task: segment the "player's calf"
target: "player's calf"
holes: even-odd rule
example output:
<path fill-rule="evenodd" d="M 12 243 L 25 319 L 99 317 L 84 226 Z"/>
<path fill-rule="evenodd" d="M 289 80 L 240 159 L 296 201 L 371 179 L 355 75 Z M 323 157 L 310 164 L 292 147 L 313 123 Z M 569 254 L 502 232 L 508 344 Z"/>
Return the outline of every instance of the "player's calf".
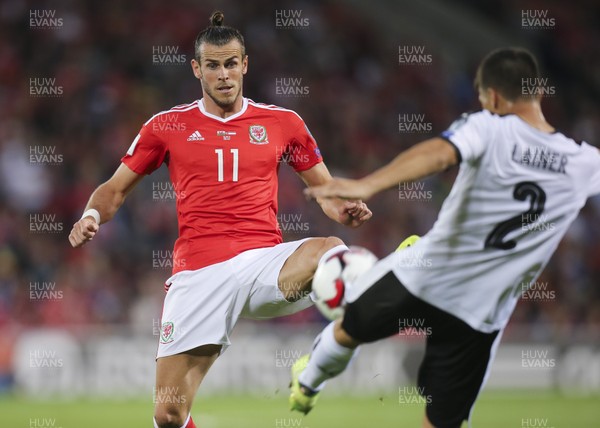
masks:
<path fill-rule="evenodd" d="M 155 428 L 190 428 L 194 427 L 190 414 L 192 399 L 187 391 L 183 392 L 182 388 L 175 386 L 162 386 L 165 384 L 158 384 L 154 392 L 154 399 L 155 405 L 154 414 Z"/>
<path fill-rule="evenodd" d="M 296 301 L 306 296 L 311 290 L 312 279 L 319 263 L 330 255 L 342 249 L 348 249 L 342 240 L 336 237 L 328 237 L 324 238 L 313 238 L 308 240 L 299 247 L 286 261 L 280 272 L 278 280 L 278 285 L 285 299 L 291 301 Z"/>
<path fill-rule="evenodd" d="M 190 350 L 174 355 L 157 358 L 156 386 L 154 390 L 154 401 L 155 405 L 154 416 L 154 422 L 155 428 L 195 428 L 194 422 L 191 420 L 190 413 L 194 396 L 204 377 L 222 350 L 220 345 L 209 344 L 200 346 Z"/>

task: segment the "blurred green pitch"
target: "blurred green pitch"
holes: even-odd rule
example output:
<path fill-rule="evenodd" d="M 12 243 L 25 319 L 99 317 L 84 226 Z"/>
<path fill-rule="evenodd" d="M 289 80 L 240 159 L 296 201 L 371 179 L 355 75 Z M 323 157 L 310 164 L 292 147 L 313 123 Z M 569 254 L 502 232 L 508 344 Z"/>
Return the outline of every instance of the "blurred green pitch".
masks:
<path fill-rule="evenodd" d="M 398 404 L 398 396 L 388 395 L 377 397 L 328 397 L 325 393 L 316 408 L 307 417 L 288 411 L 287 390 L 268 397 L 240 396 L 196 397 L 193 416 L 200 428 L 277 428 L 286 427 L 309 428 L 360 428 L 417 427 L 421 425 L 422 406 L 417 404 Z M 123 399 L 78 401 L 29 401 L 20 398 L 4 397 L 0 399 L 1 426 L 8 428 L 46 427 L 51 428 L 152 428 L 152 399 L 142 400 Z M 523 428 L 523 420 L 545 422 L 547 428 L 583 428 L 600 427 L 600 396 L 563 396 L 557 393 L 497 392 L 485 392 L 477 403 L 474 415 L 474 427 L 491 428 Z"/>

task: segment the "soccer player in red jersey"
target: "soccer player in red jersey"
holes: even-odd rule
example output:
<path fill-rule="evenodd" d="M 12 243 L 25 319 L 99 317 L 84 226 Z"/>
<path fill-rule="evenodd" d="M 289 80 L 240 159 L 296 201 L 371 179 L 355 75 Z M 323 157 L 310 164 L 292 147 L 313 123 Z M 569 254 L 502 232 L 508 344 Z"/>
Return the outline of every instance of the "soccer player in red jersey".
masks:
<path fill-rule="evenodd" d="M 190 415 L 192 400 L 203 378 L 216 359 L 230 344 L 229 337 L 239 317 L 266 318 L 291 314 L 312 305 L 306 295 L 310 290 L 312 277 L 319 262 L 345 246 L 338 237 L 312 238 L 284 243 L 277 222 L 277 174 L 280 162 L 287 161 L 309 187 L 324 184 L 331 179 L 315 141 L 301 118 L 292 110 L 253 102 L 242 95 L 243 77 L 249 67 L 243 37 L 238 30 L 223 25 L 223 13 L 215 12 L 211 18 L 211 25 L 200 33 L 195 42 L 195 58 L 191 62 L 194 75 L 201 82 L 203 99 L 156 114 L 144 124 L 112 178 L 94 190 L 81 219 L 73 227 L 69 239 L 73 247 L 78 247 L 93 239 L 101 224 L 110 220 L 139 180 L 166 163 L 177 197 L 179 236 L 175 244 L 172 276 L 165 283 L 167 291 L 163 308 L 157 363 L 154 426 L 162 428 L 195 427 Z M 325 214 L 334 221 L 356 228 L 373 215 L 362 201 L 322 199 L 318 201 Z"/>

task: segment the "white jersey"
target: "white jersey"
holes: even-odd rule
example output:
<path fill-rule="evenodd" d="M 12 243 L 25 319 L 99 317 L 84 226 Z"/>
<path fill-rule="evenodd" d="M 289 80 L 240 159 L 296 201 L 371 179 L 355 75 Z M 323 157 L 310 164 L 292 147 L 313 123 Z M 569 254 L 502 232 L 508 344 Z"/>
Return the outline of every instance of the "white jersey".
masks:
<path fill-rule="evenodd" d="M 461 157 L 459 173 L 432 229 L 414 246 L 389 256 L 393 271 L 410 292 L 433 305 L 460 318 L 476 330 L 488 332 L 504 328 L 520 296 L 536 279 L 547 263 L 563 236 L 590 196 L 600 193 L 600 151 L 591 145 L 576 142 L 560 133 L 545 133 L 533 128 L 516 115 L 497 116 L 485 110 L 461 118 L 441 135 L 455 146 Z"/>

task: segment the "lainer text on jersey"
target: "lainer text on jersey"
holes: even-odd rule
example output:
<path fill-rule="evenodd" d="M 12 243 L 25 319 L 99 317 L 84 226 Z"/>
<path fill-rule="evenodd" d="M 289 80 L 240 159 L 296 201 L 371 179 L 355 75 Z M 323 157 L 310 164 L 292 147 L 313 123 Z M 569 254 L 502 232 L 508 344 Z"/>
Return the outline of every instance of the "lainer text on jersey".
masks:
<path fill-rule="evenodd" d="M 566 174 L 565 167 L 568 161 L 568 156 L 544 148 L 528 146 L 521 146 L 518 144 L 513 145 L 512 160 L 520 164 L 531 167 L 558 173 Z"/>

